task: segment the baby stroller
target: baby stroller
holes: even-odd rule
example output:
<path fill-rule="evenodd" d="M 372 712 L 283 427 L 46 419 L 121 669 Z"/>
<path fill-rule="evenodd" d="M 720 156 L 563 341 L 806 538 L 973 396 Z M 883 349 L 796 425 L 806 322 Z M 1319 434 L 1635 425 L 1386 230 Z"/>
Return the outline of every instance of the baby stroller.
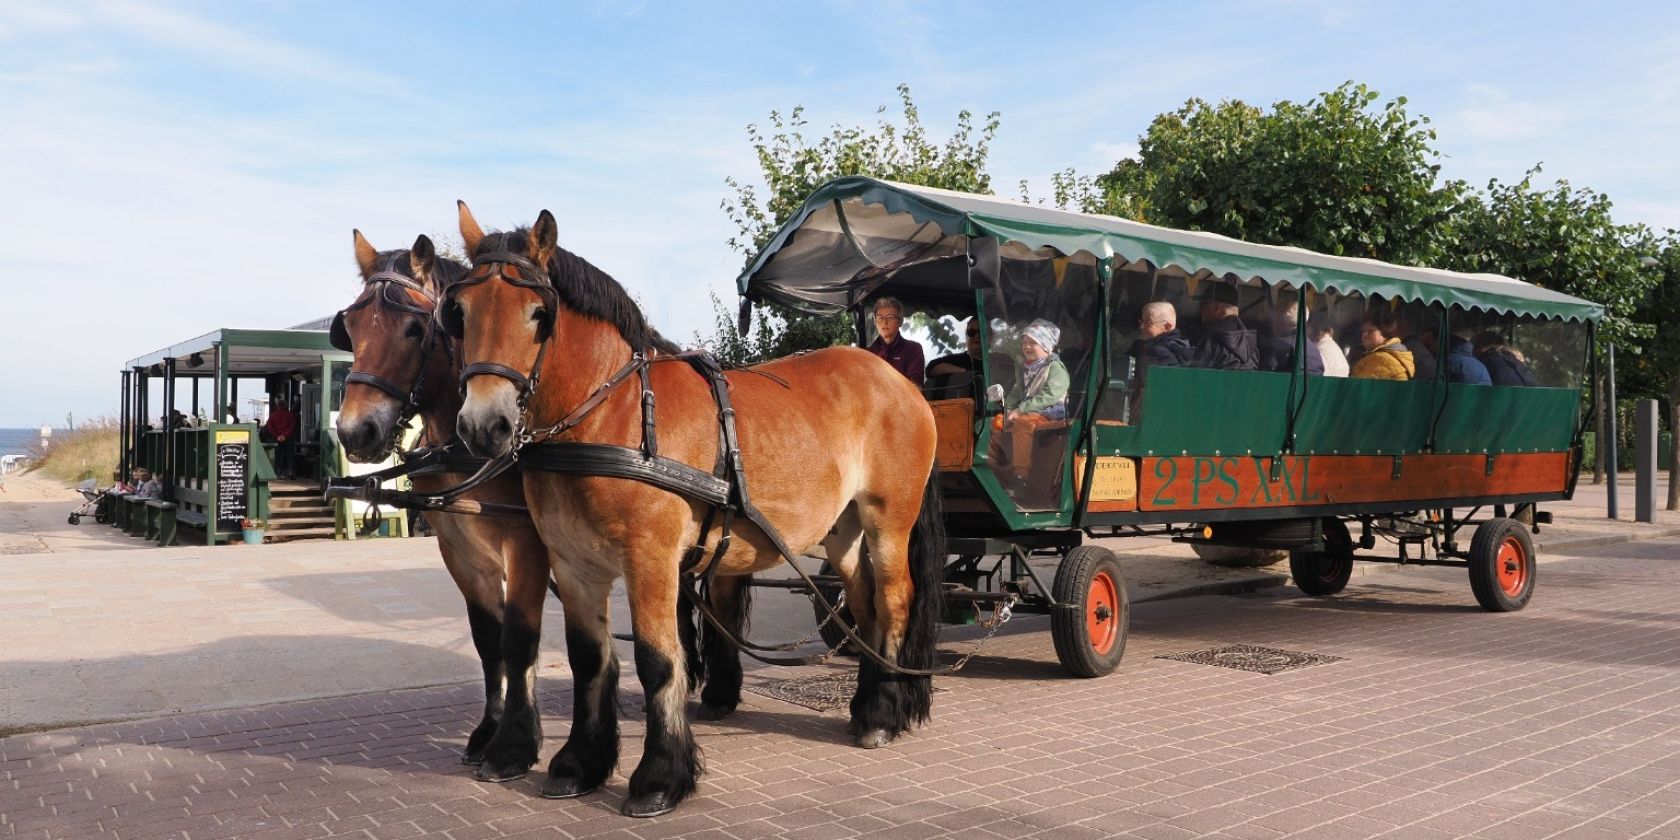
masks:
<path fill-rule="evenodd" d="M 82 517 L 91 514 L 98 524 L 109 524 L 112 520 L 112 497 L 116 488 L 98 489 L 95 479 L 90 478 L 83 481 L 75 488 L 84 498 L 84 503 L 68 515 L 68 524 L 78 526 Z"/>

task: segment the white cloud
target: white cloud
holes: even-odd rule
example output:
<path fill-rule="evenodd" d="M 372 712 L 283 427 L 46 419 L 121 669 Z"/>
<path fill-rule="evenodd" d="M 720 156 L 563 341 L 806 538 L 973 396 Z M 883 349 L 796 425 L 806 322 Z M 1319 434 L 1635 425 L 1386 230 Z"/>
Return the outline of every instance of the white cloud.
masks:
<path fill-rule="evenodd" d="M 1457 112 L 1457 117 L 1471 139 L 1486 142 L 1502 142 L 1541 136 L 1549 132 L 1561 122 L 1561 111 L 1556 107 L 1514 100 L 1501 89 L 1488 84 L 1474 84 L 1468 90 L 1469 104 Z"/>

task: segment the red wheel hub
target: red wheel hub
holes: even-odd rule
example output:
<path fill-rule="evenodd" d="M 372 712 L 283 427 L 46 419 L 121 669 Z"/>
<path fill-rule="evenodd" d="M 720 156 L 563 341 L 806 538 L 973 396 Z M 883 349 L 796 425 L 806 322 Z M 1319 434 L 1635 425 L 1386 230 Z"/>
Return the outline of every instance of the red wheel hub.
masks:
<path fill-rule="evenodd" d="M 1496 562 L 1498 582 L 1505 594 L 1515 597 L 1520 596 L 1526 585 L 1528 577 L 1528 558 L 1521 542 L 1516 536 L 1509 536 L 1500 544 Z"/>
<path fill-rule="evenodd" d="M 1088 637 L 1092 648 L 1097 654 L 1106 654 L 1115 644 L 1119 635 L 1120 594 L 1115 580 L 1108 572 L 1100 572 L 1093 577 L 1088 591 L 1086 616 Z"/>

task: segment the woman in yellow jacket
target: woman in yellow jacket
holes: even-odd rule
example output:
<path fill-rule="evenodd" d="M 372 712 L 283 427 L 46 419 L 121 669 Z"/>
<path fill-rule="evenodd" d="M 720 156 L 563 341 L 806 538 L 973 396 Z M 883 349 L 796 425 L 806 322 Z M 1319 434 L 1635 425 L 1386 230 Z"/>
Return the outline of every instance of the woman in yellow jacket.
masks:
<path fill-rule="evenodd" d="M 1381 301 L 1373 301 L 1374 305 L 1367 314 L 1362 324 L 1360 336 L 1365 352 L 1352 367 L 1349 377 L 1393 380 L 1411 380 L 1416 373 L 1413 354 L 1404 347 L 1398 334 L 1399 322 L 1392 310 Z"/>

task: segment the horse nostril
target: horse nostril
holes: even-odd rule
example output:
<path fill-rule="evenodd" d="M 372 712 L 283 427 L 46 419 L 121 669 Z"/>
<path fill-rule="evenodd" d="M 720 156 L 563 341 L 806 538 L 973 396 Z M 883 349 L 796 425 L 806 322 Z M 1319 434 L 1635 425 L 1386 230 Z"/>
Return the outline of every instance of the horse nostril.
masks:
<path fill-rule="evenodd" d="M 512 425 L 507 417 L 503 416 L 497 418 L 494 428 L 495 435 L 499 437 L 511 435 L 512 431 Z"/>

